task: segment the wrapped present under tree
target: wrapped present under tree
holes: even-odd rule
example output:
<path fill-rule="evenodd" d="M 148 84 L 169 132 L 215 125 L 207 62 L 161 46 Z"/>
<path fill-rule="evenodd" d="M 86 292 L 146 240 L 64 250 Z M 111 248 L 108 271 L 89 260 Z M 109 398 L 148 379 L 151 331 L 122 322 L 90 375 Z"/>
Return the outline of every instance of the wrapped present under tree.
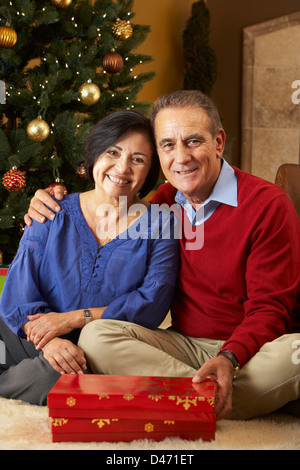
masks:
<path fill-rule="evenodd" d="M 5 265 L 0 265 L 0 296 L 4 285 L 5 278 L 8 270 L 8 267 Z"/>

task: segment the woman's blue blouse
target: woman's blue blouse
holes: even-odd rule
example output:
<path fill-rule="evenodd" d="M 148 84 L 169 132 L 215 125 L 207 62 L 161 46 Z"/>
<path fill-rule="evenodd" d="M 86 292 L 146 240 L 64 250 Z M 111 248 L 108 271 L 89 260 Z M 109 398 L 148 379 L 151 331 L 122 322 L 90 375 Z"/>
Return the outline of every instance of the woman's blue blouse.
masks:
<path fill-rule="evenodd" d="M 63 201 L 59 202 L 62 208 L 53 221 L 48 220 L 43 224 L 34 221 L 31 227 L 26 227 L 16 255 L 9 269 L 0 301 L 0 314 L 11 330 L 20 336 L 25 337 L 21 326 L 28 321 L 27 315 L 52 312 L 65 312 L 83 308 L 106 307 L 102 318 L 122 320 L 136 323 L 151 329 L 158 327 L 166 315 L 170 306 L 176 283 L 178 264 L 178 239 L 171 228 L 177 223 L 172 213 L 155 204 L 151 204 L 149 209 L 135 221 L 133 225 L 103 246 L 99 246 L 95 238 L 86 222 L 80 207 L 79 194 L 75 193 L 65 197 Z"/>

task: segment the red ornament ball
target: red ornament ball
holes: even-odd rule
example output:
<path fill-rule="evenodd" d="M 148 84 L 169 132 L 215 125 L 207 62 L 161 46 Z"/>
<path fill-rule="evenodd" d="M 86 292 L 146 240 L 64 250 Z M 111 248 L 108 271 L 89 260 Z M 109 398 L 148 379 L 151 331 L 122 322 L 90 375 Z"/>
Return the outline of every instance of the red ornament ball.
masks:
<path fill-rule="evenodd" d="M 12 169 L 5 173 L 5 174 L 2 180 L 4 186 L 7 190 L 12 192 L 16 192 L 24 188 L 26 184 L 26 180 L 24 175 L 20 170 L 14 169 Z"/>
<path fill-rule="evenodd" d="M 52 183 L 47 186 L 51 191 L 50 190 L 50 195 L 54 196 L 54 190 L 53 192 L 54 187 L 59 186 L 61 186 L 63 188 L 64 192 L 65 195 L 69 194 L 68 193 L 66 188 L 64 184 L 60 182 L 56 181 Z"/>
<path fill-rule="evenodd" d="M 122 56 L 118 53 L 114 51 L 108 52 L 110 53 L 105 54 L 103 58 L 102 65 L 104 69 L 107 73 L 111 73 L 111 74 L 120 72 L 124 65 L 124 62 Z"/>

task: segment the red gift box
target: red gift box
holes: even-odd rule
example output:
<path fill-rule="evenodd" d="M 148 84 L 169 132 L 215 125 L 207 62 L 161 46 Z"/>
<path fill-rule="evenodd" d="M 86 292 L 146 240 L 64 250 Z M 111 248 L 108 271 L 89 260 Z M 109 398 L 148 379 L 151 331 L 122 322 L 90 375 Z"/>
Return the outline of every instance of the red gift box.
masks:
<path fill-rule="evenodd" d="M 216 422 L 214 411 L 215 382 L 207 380 L 200 384 L 193 384 L 190 378 L 119 376 L 91 375 L 63 375 L 48 394 L 48 404 L 52 437 L 53 442 L 68 441 L 131 441 L 137 439 L 145 439 L 161 440 L 166 437 L 177 436 L 187 439 L 198 439 L 211 440 L 215 438 Z"/>

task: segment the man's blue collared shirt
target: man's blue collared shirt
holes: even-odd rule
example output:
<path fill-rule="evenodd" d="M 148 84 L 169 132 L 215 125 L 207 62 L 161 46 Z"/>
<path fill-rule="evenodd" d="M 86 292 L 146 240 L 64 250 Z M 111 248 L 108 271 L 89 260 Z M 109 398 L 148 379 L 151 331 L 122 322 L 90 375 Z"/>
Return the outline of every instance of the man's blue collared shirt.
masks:
<path fill-rule="evenodd" d="M 223 159 L 223 161 L 220 173 L 212 192 L 207 200 L 206 200 L 196 212 L 191 204 L 179 190 L 176 192 L 175 201 L 183 207 L 187 214 L 188 218 L 192 225 L 199 225 L 207 220 L 213 213 L 221 203 L 237 207 L 238 203 L 237 196 L 237 179 L 233 168 Z"/>

